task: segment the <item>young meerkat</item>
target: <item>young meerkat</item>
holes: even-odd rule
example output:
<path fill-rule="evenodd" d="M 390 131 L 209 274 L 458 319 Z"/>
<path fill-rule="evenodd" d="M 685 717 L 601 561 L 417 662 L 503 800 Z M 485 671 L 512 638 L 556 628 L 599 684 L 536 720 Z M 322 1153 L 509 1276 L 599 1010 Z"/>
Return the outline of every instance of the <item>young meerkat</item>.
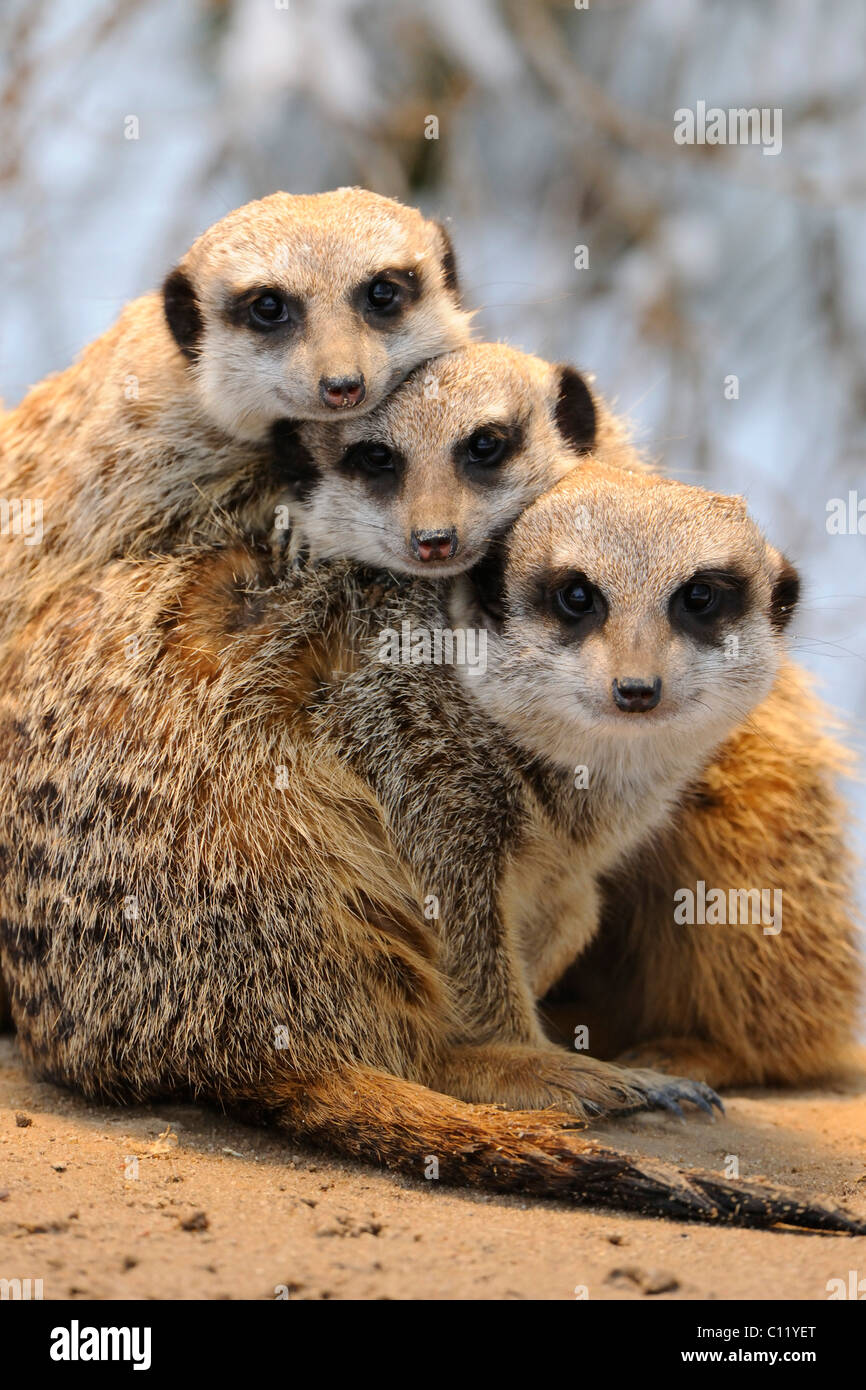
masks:
<path fill-rule="evenodd" d="M 53 583 L 63 583 L 122 554 L 145 555 L 217 533 L 225 513 L 239 518 L 245 530 L 270 529 L 290 447 L 285 421 L 362 415 L 376 407 L 412 369 L 431 356 L 464 343 L 470 319 L 460 306 L 453 248 L 443 227 L 395 201 L 355 187 L 307 197 L 277 193 L 233 211 L 198 238 L 161 289 L 127 305 L 116 322 L 71 367 L 35 386 L 19 406 L 0 417 L 0 484 L 3 494 L 41 508 L 41 544 L 6 546 L 0 558 L 4 616 L 7 625 L 36 610 Z"/>
<path fill-rule="evenodd" d="M 556 1048 L 542 1037 L 512 932 L 496 925 L 498 888 L 526 826 L 524 766 L 502 755 L 503 736 L 445 668 L 390 669 L 374 658 L 382 623 L 444 621 L 443 588 L 324 563 L 273 581 L 269 554 L 242 540 L 137 562 L 122 560 L 59 593 L 5 652 L 0 687 L 0 900 L 0 952 L 25 1056 L 43 1076 L 104 1099 L 194 1095 L 277 1125 L 291 1136 L 420 1176 L 435 1155 L 441 1180 L 712 1221 L 864 1232 L 866 1222 L 798 1195 L 626 1156 L 568 1132 L 576 1117 L 713 1098 L 699 1086 L 612 1066 Z M 372 740 L 392 759 L 389 786 L 344 744 L 349 736 Z M 431 888 L 441 894 L 441 920 L 421 906 Z"/>

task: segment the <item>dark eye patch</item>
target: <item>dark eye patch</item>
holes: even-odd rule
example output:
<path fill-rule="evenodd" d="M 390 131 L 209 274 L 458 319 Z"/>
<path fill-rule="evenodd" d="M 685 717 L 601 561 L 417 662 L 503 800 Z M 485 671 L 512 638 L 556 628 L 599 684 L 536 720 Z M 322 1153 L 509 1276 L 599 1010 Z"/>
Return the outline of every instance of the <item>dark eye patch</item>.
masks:
<path fill-rule="evenodd" d="M 398 318 L 404 309 L 418 300 L 422 292 L 421 278 L 417 270 L 410 268 L 389 267 L 377 272 L 366 279 L 353 292 L 352 298 L 358 311 L 373 325 L 386 326 L 390 320 Z"/>
<path fill-rule="evenodd" d="M 608 615 L 608 603 L 602 591 L 581 571 L 549 574 L 540 586 L 542 606 L 545 612 L 553 615 L 559 624 L 564 637 L 569 642 L 583 640 L 592 632 L 604 625 Z"/>
<path fill-rule="evenodd" d="M 359 480 L 371 491 L 377 495 L 390 497 L 398 495 L 401 489 L 406 466 L 404 456 L 384 441 L 373 439 L 356 441 L 344 451 L 337 463 L 337 470 L 344 476 Z"/>
<path fill-rule="evenodd" d="M 236 327 L 245 327 L 265 334 L 288 331 L 302 323 L 305 316 L 305 307 L 302 299 L 272 286 L 256 286 L 227 298 L 223 310 L 223 315 L 226 321 Z M 267 316 L 255 317 L 255 305 L 274 299 L 285 307 L 286 313 L 282 316 L 276 316 L 269 322 Z"/>
<path fill-rule="evenodd" d="M 549 623 L 552 619 L 556 625 L 560 641 L 566 646 L 582 641 L 606 622 L 609 610 L 606 596 L 583 572 L 573 569 L 541 570 L 530 578 L 524 587 L 522 600 L 514 606 L 526 616 L 538 617 Z"/>
<path fill-rule="evenodd" d="M 698 642 L 707 645 L 718 645 L 724 638 L 723 628 L 743 616 L 748 598 L 748 579 L 737 570 L 707 570 L 697 572 L 671 596 L 669 603 L 669 618 L 672 626 Z"/>
<path fill-rule="evenodd" d="M 524 440 L 524 429 L 520 423 L 505 424 L 497 422 L 480 425 L 453 447 L 452 454 L 455 463 L 469 480 L 483 485 L 497 482 L 504 464 L 522 448 Z"/>

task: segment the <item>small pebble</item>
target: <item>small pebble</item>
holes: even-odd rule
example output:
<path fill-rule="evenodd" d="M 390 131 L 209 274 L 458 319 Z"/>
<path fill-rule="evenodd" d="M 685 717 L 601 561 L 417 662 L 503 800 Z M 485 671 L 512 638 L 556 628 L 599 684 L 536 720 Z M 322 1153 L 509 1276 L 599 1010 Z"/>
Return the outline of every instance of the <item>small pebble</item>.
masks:
<path fill-rule="evenodd" d="M 190 1216 L 180 1221 L 180 1228 L 187 1231 L 203 1231 L 209 1229 L 209 1219 L 204 1211 L 199 1211 L 194 1213 Z"/>

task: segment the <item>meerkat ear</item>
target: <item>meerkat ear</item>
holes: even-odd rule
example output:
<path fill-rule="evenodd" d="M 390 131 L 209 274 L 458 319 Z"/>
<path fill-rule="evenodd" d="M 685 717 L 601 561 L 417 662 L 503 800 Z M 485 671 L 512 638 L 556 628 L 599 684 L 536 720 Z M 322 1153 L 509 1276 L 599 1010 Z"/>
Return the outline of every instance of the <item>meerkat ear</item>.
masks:
<path fill-rule="evenodd" d="M 799 600 L 801 587 L 799 574 L 786 557 L 770 546 L 771 559 L 774 563 L 775 572 L 773 580 L 770 607 L 770 620 L 773 627 L 781 632 L 790 622 Z"/>
<path fill-rule="evenodd" d="M 310 450 L 301 436 L 301 428 L 298 422 L 286 419 L 276 421 L 272 427 L 271 438 L 275 476 L 281 485 L 287 488 L 295 499 L 302 502 L 306 501 L 320 479 L 321 474 Z"/>
<path fill-rule="evenodd" d="M 199 342 L 203 329 L 203 320 L 193 286 L 186 272 L 179 265 L 169 275 L 163 285 L 163 301 L 166 320 L 181 352 L 192 361 L 197 355 Z"/>
<path fill-rule="evenodd" d="M 445 288 L 459 301 L 461 297 L 461 290 L 457 268 L 456 256 L 451 237 L 444 223 L 438 220 L 435 224 L 438 230 L 440 238 L 440 260 Z"/>
<path fill-rule="evenodd" d="M 500 631 L 505 615 L 505 568 L 507 556 L 507 534 L 493 541 L 480 561 L 469 571 L 468 578 L 474 589 L 483 608 L 492 621 L 496 629 Z"/>
<path fill-rule="evenodd" d="M 557 427 L 565 443 L 577 453 L 585 453 L 591 451 L 595 444 L 597 419 L 594 401 L 585 380 L 576 369 L 567 364 L 556 368 L 558 374 L 555 419 Z"/>

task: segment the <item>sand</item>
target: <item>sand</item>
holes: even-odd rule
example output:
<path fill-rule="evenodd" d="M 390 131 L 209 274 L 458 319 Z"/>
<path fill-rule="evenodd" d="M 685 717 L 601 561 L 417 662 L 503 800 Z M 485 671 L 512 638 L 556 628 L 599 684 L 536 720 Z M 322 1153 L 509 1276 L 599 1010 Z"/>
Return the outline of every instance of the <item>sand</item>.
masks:
<path fill-rule="evenodd" d="M 13 1036 L 0 1037 L 0 1278 L 42 1279 L 45 1299 L 575 1299 L 577 1289 L 592 1299 L 827 1299 L 829 1279 L 866 1278 L 866 1239 L 687 1225 L 605 1210 L 455 1191 L 433 1182 L 417 1183 L 289 1145 L 274 1133 L 243 1126 L 201 1106 L 168 1104 L 122 1109 L 95 1106 L 24 1073 Z M 716 1122 L 648 1115 L 596 1127 L 597 1137 L 632 1151 L 721 1170 L 728 1154 L 738 1155 L 740 1176 L 761 1176 L 834 1199 L 866 1215 L 866 1054 L 857 1073 L 829 1087 L 799 1091 L 744 1090 L 726 1095 L 727 1118 Z"/>

